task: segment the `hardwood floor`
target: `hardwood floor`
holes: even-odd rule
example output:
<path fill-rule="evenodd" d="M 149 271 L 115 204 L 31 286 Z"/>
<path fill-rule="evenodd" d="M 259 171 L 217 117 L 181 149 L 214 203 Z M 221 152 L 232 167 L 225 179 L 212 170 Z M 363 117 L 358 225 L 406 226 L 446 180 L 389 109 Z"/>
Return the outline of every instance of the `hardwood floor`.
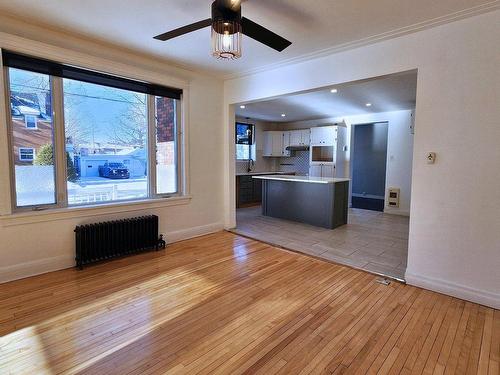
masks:
<path fill-rule="evenodd" d="M 361 271 L 275 248 L 260 242 L 224 232 L 173 244 L 164 251 L 126 258 L 87 268 L 83 271 L 69 269 L 0 285 L 0 374 L 157 374 L 305 374 L 309 373 L 466 374 L 498 374 L 500 359 L 500 311 L 395 282 L 387 286 L 375 282 L 376 276 Z"/>

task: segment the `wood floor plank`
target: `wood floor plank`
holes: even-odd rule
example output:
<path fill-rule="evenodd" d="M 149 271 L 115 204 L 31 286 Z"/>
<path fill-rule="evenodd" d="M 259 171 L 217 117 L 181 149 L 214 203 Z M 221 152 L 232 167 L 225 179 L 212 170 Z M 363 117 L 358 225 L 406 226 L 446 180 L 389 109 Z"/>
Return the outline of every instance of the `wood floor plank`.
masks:
<path fill-rule="evenodd" d="M 395 282 L 387 286 L 376 283 L 374 275 L 284 250 L 226 232 L 221 232 L 171 245 L 164 251 L 143 254 L 96 265 L 82 271 L 68 269 L 0 285 L 0 374 L 289 374 L 324 373 L 347 374 L 397 373 L 459 373 L 498 374 L 500 353 L 500 311 Z"/>

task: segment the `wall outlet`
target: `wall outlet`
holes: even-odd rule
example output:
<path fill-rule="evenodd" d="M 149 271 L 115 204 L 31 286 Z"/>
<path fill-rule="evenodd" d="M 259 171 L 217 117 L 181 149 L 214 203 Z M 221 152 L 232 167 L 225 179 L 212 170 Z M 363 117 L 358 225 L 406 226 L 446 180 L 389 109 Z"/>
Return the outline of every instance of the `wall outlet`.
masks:
<path fill-rule="evenodd" d="M 427 154 L 426 161 L 427 159 L 427 164 L 434 164 L 436 160 L 436 153 L 434 152 L 430 152 Z"/>
<path fill-rule="evenodd" d="M 400 190 L 399 188 L 389 187 L 388 190 L 387 201 L 387 205 L 390 207 L 394 207 L 398 208 L 400 205 Z"/>

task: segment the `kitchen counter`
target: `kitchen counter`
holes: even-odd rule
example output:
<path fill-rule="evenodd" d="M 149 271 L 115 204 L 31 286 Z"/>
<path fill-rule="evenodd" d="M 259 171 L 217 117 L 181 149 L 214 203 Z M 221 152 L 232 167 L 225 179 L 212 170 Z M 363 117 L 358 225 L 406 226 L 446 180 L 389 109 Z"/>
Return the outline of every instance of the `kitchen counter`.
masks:
<path fill-rule="evenodd" d="M 258 179 L 267 180 L 290 181 L 312 183 L 327 184 L 334 184 L 340 182 L 347 182 L 351 180 L 344 178 L 338 178 L 316 177 L 308 176 L 286 175 L 280 175 L 276 174 L 274 175 L 268 175 L 260 176 L 256 175 L 252 178 Z"/>
<path fill-rule="evenodd" d="M 293 174 L 293 171 L 292 173 L 288 172 L 255 172 L 254 171 L 250 172 L 236 173 L 236 176 L 249 176 L 268 175 L 280 175 L 289 174 Z"/>
<path fill-rule="evenodd" d="M 252 180 L 262 182 L 262 215 L 305 223 L 316 226 L 332 229 L 347 224 L 348 206 L 349 178 L 327 178 L 303 176 L 292 176 L 271 175 L 267 176 L 251 176 Z"/>

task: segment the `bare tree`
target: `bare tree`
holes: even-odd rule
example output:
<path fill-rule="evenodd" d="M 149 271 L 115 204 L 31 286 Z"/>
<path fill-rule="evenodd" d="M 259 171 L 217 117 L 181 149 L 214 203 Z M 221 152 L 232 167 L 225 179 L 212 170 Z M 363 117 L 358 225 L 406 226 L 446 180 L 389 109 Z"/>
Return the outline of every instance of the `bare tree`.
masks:
<path fill-rule="evenodd" d="M 65 133 L 67 139 L 71 139 L 72 144 L 76 147 L 78 147 L 82 144 L 90 142 L 93 134 L 93 125 L 91 120 L 88 115 L 84 119 L 82 113 L 79 109 L 79 105 L 83 102 L 82 97 L 87 94 L 84 86 L 81 82 L 75 81 L 65 81 L 64 94 L 64 111 Z"/>
<path fill-rule="evenodd" d="M 118 95 L 121 99 L 129 104 L 126 112 L 119 115 L 112 127 L 115 142 L 120 145 L 141 148 L 146 147 L 147 139 L 147 100 L 145 94 L 131 92 L 127 97 Z"/>

